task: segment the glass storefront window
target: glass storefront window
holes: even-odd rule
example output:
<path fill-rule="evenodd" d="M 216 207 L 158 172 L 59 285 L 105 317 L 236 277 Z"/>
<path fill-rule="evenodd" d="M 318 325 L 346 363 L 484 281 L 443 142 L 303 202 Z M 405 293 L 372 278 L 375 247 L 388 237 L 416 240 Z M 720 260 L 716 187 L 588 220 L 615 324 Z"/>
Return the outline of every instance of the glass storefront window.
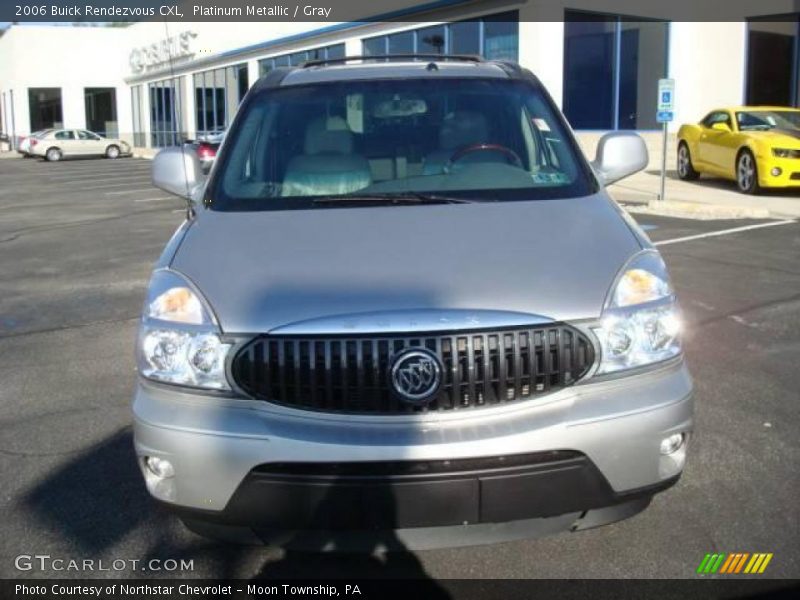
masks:
<path fill-rule="evenodd" d="M 62 128 L 64 125 L 63 120 L 62 107 L 61 88 L 29 88 L 28 93 L 30 120 L 30 131 L 36 131 L 44 129 L 57 128 Z"/>
<path fill-rule="evenodd" d="M 500 15 L 489 17 L 484 20 L 484 43 L 483 54 L 487 59 L 516 61 L 518 56 L 518 50 L 519 28 L 518 19 L 511 19 L 512 13 L 505 13 Z"/>
<path fill-rule="evenodd" d="M 183 121 L 182 117 L 183 105 L 181 91 L 181 78 L 174 78 L 148 84 L 150 101 L 151 135 L 151 147 L 161 147 L 179 145 L 183 141 L 185 134 L 182 128 Z"/>
<path fill-rule="evenodd" d="M 399 33 L 362 39 L 362 51 L 365 56 L 374 56 L 384 54 L 431 53 L 483 55 L 487 59 L 517 61 L 519 52 L 519 15 L 517 11 L 510 11 L 474 20 L 427 27 Z"/>
<path fill-rule="evenodd" d="M 658 21 L 636 21 L 623 19 L 620 23 L 620 35 L 619 90 L 617 108 L 619 129 L 655 129 L 659 127 L 656 117 L 658 79 L 667 75 L 668 38 L 668 23 Z"/>
<path fill-rule="evenodd" d="M 443 54 L 445 49 L 446 41 L 445 27 L 441 25 L 421 29 L 416 32 L 417 38 L 417 53 Z"/>
<path fill-rule="evenodd" d="M 667 76 L 668 36 L 668 22 L 625 18 L 613 15 L 565 11 L 564 64 L 564 112 L 574 129 L 610 130 L 615 129 L 653 129 L 658 127 L 655 116 L 657 80 Z"/>
<path fill-rule="evenodd" d="M 319 47 L 310 50 L 277 56 L 259 60 L 259 76 L 264 76 L 270 71 L 278 67 L 293 66 L 297 66 L 308 60 L 341 58 L 345 56 L 345 45 L 341 43 L 328 46 Z"/>
<path fill-rule="evenodd" d="M 133 130 L 132 129 L 133 139 L 133 143 L 135 147 L 142 147 L 146 146 L 144 106 L 143 104 L 144 98 L 142 92 L 142 85 L 136 85 L 131 88 L 131 94 Z"/>
<path fill-rule="evenodd" d="M 414 32 L 402 32 L 404 33 L 393 34 L 388 36 L 388 50 L 389 54 L 410 54 L 415 52 L 414 43 Z"/>
<path fill-rule="evenodd" d="M 800 106 L 800 14 L 754 19 L 748 22 L 747 51 L 746 103 L 750 105 Z"/>
<path fill-rule="evenodd" d="M 477 21 L 464 21 L 449 25 L 450 37 L 449 35 L 450 47 L 450 52 L 454 54 L 459 54 L 476 55 L 481 54 L 480 35 L 481 24 Z"/>
<path fill-rule="evenodd" d="M 247 63 L 206 71 L 194 75 L 193 80 L 195 99 L 195 125 L 197 136 L 201 137 L 210 133 L 222 131 L 228 127 L 248 89 L 248 80 Z"/>
<path fill-rule="evenodd" d="M 387 53 L 387 39 L 384 35 L 380 37 L 367 39 L 362 41 L 362 49 L 363 55 L 370 56 L 382 55 Z"/>
<path fill-rule="evenodd" d="M 116 88 L 85 88 L 84 93 L 86 128 L 102 136 L 116 138 L 119 134 L 117 119 Z"/>

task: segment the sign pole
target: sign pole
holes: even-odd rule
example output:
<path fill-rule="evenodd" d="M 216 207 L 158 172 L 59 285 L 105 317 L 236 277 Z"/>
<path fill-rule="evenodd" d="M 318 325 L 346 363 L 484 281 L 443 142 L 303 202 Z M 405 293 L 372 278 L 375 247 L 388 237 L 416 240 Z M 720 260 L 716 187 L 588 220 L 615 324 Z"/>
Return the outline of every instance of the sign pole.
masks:
<path fill-rule="evenodd" d="M 665 197 L 666 161 L 668 128 L 668 123 L 673 120 L 674 115 L 675 103 L 674 95 L 675 89 L 675 81 L 672 79 L 660 79 L 658 82 L 657 121 L 662 124 L 662 148 L 660 182 L 660 189 L 657 199 L 658 203 L 664 201 Z"/>
<path fill-rule="evenodd" d="M 659 201 L 664 201 L 665 197 L 666 160 L 668 131 L 667 130 L 668 125 L 665 121 L 662 125 L 663 132 L 662 141 L 662 149 L 660 183 L 660 192 L 658 198 Z"/>

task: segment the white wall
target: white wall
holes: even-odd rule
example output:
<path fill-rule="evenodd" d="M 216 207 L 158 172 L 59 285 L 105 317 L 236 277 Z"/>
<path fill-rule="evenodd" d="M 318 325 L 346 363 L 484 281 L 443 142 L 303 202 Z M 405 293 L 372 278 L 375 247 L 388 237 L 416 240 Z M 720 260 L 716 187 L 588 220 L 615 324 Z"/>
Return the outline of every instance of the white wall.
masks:
<path fill-rule="evenodd" d="M 669 130 L 677 130 L 681 123 L 698 121 L 713 108 L 743 104 L 746 72 L 746 40 L 747 24 L 742 22 L 705 23 L 685 22 L 673 22 L 671 26 L 669 64 L 669 76 L 676 80 L 676 110 L 675 119 Z"/>

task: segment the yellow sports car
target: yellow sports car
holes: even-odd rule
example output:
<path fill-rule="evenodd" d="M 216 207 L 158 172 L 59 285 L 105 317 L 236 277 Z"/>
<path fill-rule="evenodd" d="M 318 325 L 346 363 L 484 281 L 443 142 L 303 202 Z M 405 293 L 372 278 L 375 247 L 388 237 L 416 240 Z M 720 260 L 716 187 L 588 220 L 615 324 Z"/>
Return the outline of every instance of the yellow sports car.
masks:
<path fill-rule="evenodd" d="M 743 193 L 756 194 L 763 188 L 783 188 L 800 185 L 800 108 L 766 107 L 737 107 L 713 110 L 699 123 L 682 125 L 678 133 L 677 168 L 679 177 L 684 180 L 693 180 L 703 173 L 735 180 Z"/>

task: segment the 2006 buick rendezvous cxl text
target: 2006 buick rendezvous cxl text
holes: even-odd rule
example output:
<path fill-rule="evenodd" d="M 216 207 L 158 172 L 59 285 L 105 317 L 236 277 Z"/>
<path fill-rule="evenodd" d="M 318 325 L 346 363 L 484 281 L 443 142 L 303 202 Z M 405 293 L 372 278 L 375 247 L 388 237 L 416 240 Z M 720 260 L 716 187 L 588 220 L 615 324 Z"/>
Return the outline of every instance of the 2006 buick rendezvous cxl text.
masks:
<path fill-rule="evenodd" d="M 149 492 L 179 515 L 191 530 L 218 539 L 284 544 L 319 539 L 353 543 L 372 539 L 413 548 L 490 542 L 598 526 L 633 515 L 680 478 L 692 425 L 692 383 L 681 351 L 679 310 L 664 262 L 644 233 L 607 195 L 604 186 L 642 169 L 648 163 L 644 142 L 635 134 L 613 133 L 600 139 L 595 162 L 587 163 L 562 115 L 536 77 L 516 65 L 464 57 L 418 56 L 413 59 L 311 61 L 300 67 L 272 70 L 247 93 L 207 179 L 192 151 L 164 149 L 152 164 L 155 185 L 191 200 L 188 216 L 159 258 L 149 286 L 137 347 L 140 374 L 133 404 L 136 450 Z"/>

